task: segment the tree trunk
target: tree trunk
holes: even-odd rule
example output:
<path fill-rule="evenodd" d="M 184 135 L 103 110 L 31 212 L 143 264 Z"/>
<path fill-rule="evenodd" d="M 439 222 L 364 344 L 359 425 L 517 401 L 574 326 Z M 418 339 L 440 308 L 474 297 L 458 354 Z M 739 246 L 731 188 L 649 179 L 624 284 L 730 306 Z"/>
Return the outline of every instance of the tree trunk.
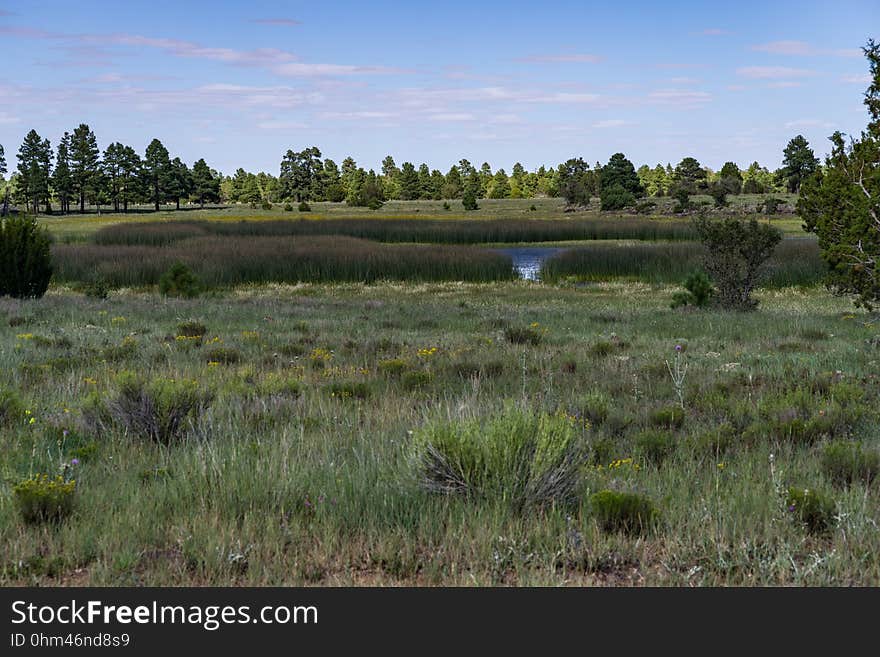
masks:
<path fill-rule="evenodd" d="M 178 196 L 176 199 L 176 210 L 180 211 L 180 199 Z"/>
<path fill-rule="evenodd" d="M 84 191 L 81 191 L 79 196 L 80 206 L 80 214 L 84 214 L 85 210 L 85 198 Z"/>

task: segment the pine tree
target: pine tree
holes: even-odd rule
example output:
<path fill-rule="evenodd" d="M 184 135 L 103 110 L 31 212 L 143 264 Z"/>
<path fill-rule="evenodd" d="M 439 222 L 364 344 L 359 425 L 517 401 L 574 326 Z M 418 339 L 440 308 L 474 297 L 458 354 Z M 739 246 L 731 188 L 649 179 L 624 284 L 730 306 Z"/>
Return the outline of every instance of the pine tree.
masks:
<path fill-rule="evenodd" d="M 74 130 L 70 139 L 69 154 L 70 168 L 74 191 L 78 196 L 79 201 L 80 213 L 85 213 L 86 198 L 96 194 L 96 185 L 100 173 L 99 154 L 96 137 L 87 124 L 81 124 Z"/>
<path fill-rule="evenodd" d="M 34 214 L 38 214 L 41 201 L 49 208 L 49 190 L 51 175 L 51 168 L 52 152 L 48 139 L 42 139 L 36 131 L 32 129 L 27 134 L 19 150 L 18 157 L 19 184 L 26 208 L 31 209 Z"/>
<path fill-rule="evenodd" d="M 193 164 L 192 171 L 192 193 L 199 202 L 201 208 L 203 208 L 206 201 L 211 202 L 215 202 L 219 201 L 220 182 L 213 174 L 204 159 L 200 159 Z"/>
<path fill-rule="evenodd" d="M 168 150 L 164 146 L 158 139 L 153 139 L 146 149 L 142 169 L 145 185 L 148 189 L 149 199 L 153 202 L 155 211 L 160 210 L 160 204 L 166 199 L 172 173 Z"/>
<path fill-rule="evenodd" d="M 405 161 L 402 165 L 400 174 L 398 178 L 399 182 L 400 198 L 403 200 L 412 200 L 420 198 L 421 194 L 421 190 L 419 176 L 413 164 Z"/>

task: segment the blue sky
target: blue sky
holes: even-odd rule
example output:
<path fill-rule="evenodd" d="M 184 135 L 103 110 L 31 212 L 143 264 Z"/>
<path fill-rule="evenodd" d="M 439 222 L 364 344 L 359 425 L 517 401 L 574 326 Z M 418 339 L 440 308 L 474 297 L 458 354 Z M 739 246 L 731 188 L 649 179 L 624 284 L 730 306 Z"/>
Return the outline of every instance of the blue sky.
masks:
<path fill-rule="evenodd" d="M 788 138 L 803 133 L 820 155 L 827 151 L 827 137 L 835 130 L 858 133 L 868 122 L 862 99 L 869 69 L 860 49 L 870 37 L 880 38 L 880 2 L 553 2 L 389 2 L 221 2 L 0 0 L 0 39 L 5 65 L 0 84 L 0 138 L 11 166 L 24 134 L 33 127 L 55 144 L 62 133 L 85 121 L 96 131 L 101 147 L 118 140 L 142 151 L 154 136 L 188 163 L 200 157 L 227 174 L 239 167 L 276 173 L 284 151 L 315 145 L 338 163 L 349 154 L 366 168 L 377 168 L 385 154 L 445 170 L 462 158 L 508 170 L 519 160 L 528 170 L 580 156 L 593 163 L 621 150 L 637 164 L 675 163 L 688 154 L 716 169 L 727 159 L 746 167 L 753 159 L 775 169 Z"/>

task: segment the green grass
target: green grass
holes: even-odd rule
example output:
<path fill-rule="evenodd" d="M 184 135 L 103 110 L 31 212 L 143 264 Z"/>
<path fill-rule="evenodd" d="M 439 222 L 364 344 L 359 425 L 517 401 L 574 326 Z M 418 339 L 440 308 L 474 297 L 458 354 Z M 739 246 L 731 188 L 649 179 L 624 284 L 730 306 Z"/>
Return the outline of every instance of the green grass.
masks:
<path fill-rule="evenodd" d="M 127 585 L 477 584 L 562 585 L 880 585 L 880 491 L 859 477 L 843 487 L 825 462 L 829 441 L 852 440 L 875 452 L 880 444 L 876 371 L 878 325 L 820 288 L 760 290 L 761 309 L 751 314 L 669 310 L 673 287 L 617 282 L 562 288 L 525 282 L 416 284 L 402 283 L 246 287 L 203 299 L 164 299 L 148 293 L 116 292 L 101 302 L 57 286 L 37 302 L 0 299 L 0 369 L 18 411 L 3 416 L 0 437 L 0 584 Z M 497 496 L 444 495 L 425 488 L 418 446 L 429 427 L 486 427 L 513 405 L 569 422 L 585 449 L 573 502 L 521 511 Z M 100 401 L 116 399 L 128 370 L 149 381 L 188 381 L 214 402 L 189 416 L 181 436 L 167 445 L 140 437 L 112 414 L 101 413 Z M 11 489 L 34 473 L 55 474 L 75 457 L 76 497 L 71 513 L 60 523 L 33 526 L 22 519 Z M 687 346 L 682 425 L 666 429 L 662 459 L 648 458 L 644 437 L 658 411 L 678 402 L 665 364 L 677 343 Z M 617 532 L 591 501 L 601 491 L 638 494 L 657 507 L 650 533 Z M 825 491 L 837 509 L 826 532 L 816 533 L 785 505 L 788 489 Z M 828 417 L 833 434 L 802 442 L 773 429 L 781 422 Z M 544 335 L 537 344 L 508 342 L 504 329 L 537 324 Z M 203 336 L 180 334 L 184 321 L 203 324 Z M 205 355 L 218 347 L 238 355 L 221 363 Z M 504 486 L 468 460 L 470 476 Z"/>
<path fill-rule="evenodd" d="M 545 261 L 540 277 L 547 282 L 556 282 L 566 279 L 581 281 L 597 281 L 613 279 L 625 279 L 656 283 L 681 283 L 691 272 L 701 270 L 701 260 L 705 251 L 698 243 L 610 243 L 606 242 L 580 246 L 557 254 Z M 821 259 L 817 244 L 812 238 L 803 237 L 784 239 L 766 265 L 764 284 L 771 287 L 812 286 L 820 282 L 826 274 L 827 268 Z"/>
<path fill-rule="evenodd" d="M 52 247 L 56 281 L 86 284 L 100 281 L 111 288 L 155 286 L 163 274 L 176 263 L 183 263 L 191 269 L 200 285 L 209 289 L 246 284 L 394 280 L 423 281 L 488 281 L 512 279 L 515 275 L 510 258 L 502 254 L 467 246 L 447 246 L 385 245 L 349 237 L 314 236 L 296 237 L 204 236 L 174 241 L 166 246 L 83 244 L 62 244 Z"/>

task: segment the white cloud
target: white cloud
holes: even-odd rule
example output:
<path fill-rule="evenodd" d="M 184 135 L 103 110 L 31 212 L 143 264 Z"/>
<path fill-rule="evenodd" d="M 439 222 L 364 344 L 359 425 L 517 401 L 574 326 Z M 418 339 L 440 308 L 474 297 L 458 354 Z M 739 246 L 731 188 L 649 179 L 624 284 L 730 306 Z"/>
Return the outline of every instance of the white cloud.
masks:
<path fill-rule="evenodd" d="M 867 84 L 871 83 L 871 77 L 868 73 L 863 75 L 853 75 L 843 76 L 841 80 L 848 83 Z"/>
<path fill-rule="evenodd" d="M 793 56 L 823 56 L 854 57 L 862 55 L 861 50 L 855 49 L 825 49 L 817 48 L 806 42 L 794 40 L 781 40 L 752 46 L 750 50 L 773 54 Z"/>
<path fill-rule="evenodd" d="M 736 70 L 737 75 L 752 79 L 770 79 L 787 78 L 810 77 L 816 75 L 815 71 L 806 69 L 777 66 L 752 66 L 748 67 L 741 67 Z"/>
<path fill-rule="evenodd" d="M 517 59 L 516 61 L 528 63 L 598 63 L 604 60 L 602 56 L 591 54 L 548 54 L 546 55 L 533 55 Z"/>
<path fill-rule="evenodd" d="M 595 122 L 591 126 L 596 129 L 603 129 L 619 127 L 629 124 L 626 120 L 616 119 L 606 119 Z"/>
<path fill-rule="evenodd" d="M 787 129 L 816 127 L 829 128 L 835 127 L 835 124 L 831 122 L 814 119 L 799 119 L 785 123 L 784 127 Z"/>
<path fill-rule="evenodd" d="M 449 112 L 447 113 L 442 113 L 432 114 L 427 116 L 428 120 L 442 122 L 463 122 L 472 121 L 477 118 L 472 114 L 464 112 Z"/>
<path fill-rule="evenodd" d="M 648 94 L 649 101 L 656 104 L 683 106 L 698 106 L 711 101 L 713 97 L 708 92 L 691 90 L 669 89 L 664 89 L 652 92 Z"/>

